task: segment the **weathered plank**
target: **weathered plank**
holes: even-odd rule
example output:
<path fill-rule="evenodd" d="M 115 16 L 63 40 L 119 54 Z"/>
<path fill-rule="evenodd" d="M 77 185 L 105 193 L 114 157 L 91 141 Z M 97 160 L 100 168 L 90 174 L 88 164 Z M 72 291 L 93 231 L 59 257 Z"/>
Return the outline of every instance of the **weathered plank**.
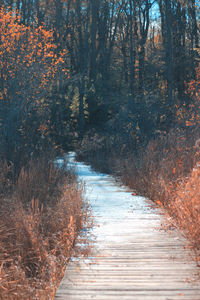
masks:
<path fill-rule="evenodd" d="M 60 300 L 87 300 L 91 299 L 104 300 L 130 300 L 174 300 L 178 299 L 187 300 L 200 300 L 199 270 L 195 263 L 192 259 L 190 251 L 184 247 L 185 241 L 178 231 L 174 230 L 170 232 L 159 230 L 163 221 L 163 213 L 151 203 L 152 202 L 141 197 L 132 196 L 131 192 L 115 183 L 113 178 L 104 174 L 99 174 L 91 171 L 90 167 L 80 163 L 71 162 L 76 165 L 80 179 L 84 180 L 86 185 L 86 196 L 91 206 L 95 221 L 94 227 L 88 233 L 88 239 L 90 246 L 89 258 L 72 259 L 68 264 L 65 275 L 56 294 L 55 299 Z"/>

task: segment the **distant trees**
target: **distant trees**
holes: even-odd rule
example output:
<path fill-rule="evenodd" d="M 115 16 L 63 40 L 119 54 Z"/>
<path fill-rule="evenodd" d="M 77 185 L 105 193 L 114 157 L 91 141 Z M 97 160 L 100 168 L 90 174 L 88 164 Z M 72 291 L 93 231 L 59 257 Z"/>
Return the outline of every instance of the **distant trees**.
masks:
<path fill-rule="evenodd" d="M 58 0 L 21 0 L 5 1 L 1 0 L 0 5 L 6 7 L 7 11 L 15 11 L 19 26 L 27 26 L 32 33 L 36 34 L 41 28 L 51 33 L 51 43 L 54 43 L 53 56 L 48 58 L 45 69 L 51 64 L 55 64 L 52 57 L 58 59 L 63 51 L 67 52 L 68 59 L 63 62 L 65 69 L 69 69 L 70 80 L 65 77 L 61 76 L 49 93 L 51 123 L 55 131 L 52 135 L 62 144 L 67 139 L 73 138 L 70 131 L 78 132 L 79 136 L 83 136 L 86 131 L 92 128 L 99 130 L 105 129 L 117 133 L 121 130 L 126 137 L 140 141 L 153 135 L 156 130 L 166 130 L 176 122 L 177 110 L 182 106 L 189 106 L 193 98 L 186 96 L 187 83 L 195 77 L 195 71 L 197 64 L 199 41 L 199 8 L 197 0 L 101 0 L 68 0 L 64 1 Z M 43 75 L 44 60 L 47 61 L 44 54 L 38 67 L 38 73 Z M 30 96 L 34 89 L 29 92 L 28 88 L 24 99 Z M 37 83 L 36 77 L 32 82 L 33 87 Z M 20 76 L 16 74 L 16 78 L 21 81 Z M 40 98 L 39 87 L 37 96 Z M 62 139 L 57 137 L 62 135 Z"/>

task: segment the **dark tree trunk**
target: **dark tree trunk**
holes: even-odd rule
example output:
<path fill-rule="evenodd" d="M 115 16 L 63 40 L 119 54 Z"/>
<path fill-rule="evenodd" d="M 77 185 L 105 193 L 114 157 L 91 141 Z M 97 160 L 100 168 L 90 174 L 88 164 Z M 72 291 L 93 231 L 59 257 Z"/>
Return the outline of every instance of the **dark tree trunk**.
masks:
<path fill-rule="evenodd" d="M 130 0 L 129 3 L 130 7 L 130 11 L 129 32 L 129 36 L 130 62 L 130 92 L 132 96 L 132 99 L 134 99 L 135 93 L 135 66 L 136 54 L 134 44 L 134 33 L 133 24 L 134 26 L 133 20 L 135 16 L 133 15 L 136 14 L 135 7 L 135 5 L 132 0 Z"/>
<path fill-rule="evenodd" d="M 164 0 L 165 6 L 165 24 L 166 22 L 165 31 L 165 39 L 166 37 L 165 44 L 165 65 L 166 69 L 167 89 L 167 96 L 168 104 L 171 105 L 173 101 L 172 97 L 173 87 L 173 65 L 172 46 L 173 48 L 172 41 L 172 31 L 171 24 L 172 26 L 171 11 L 171 0 Z"/>
<path fill-rule="evenodd" d="M 98 23 L 99 15 L 99 0 L 93 0 L 91 4 L 91 9 L 92 19 L 90 33 L 91 31 L 91 47 L 90 66 L 90 70 L 89 77 L 90 75 L 90 80 L 94 82 L 96 81 L 97 71 L 97 46 L 96 48 L 97 38 Z"/>
<path fill-rule="evenodd" d="M 141 38 L 140 42 L 139 61 L 139 92 L 142 93 L 143 93 L 144 80 L 145 64 L 145 46 L 147 39 L 149 28 L 149 13 L 150 5 L 149 0 L 146 0 L 145 3 L 145 7 L 144 9 L 140 8 L 140 18 L 139 16 L 140 22 L 140 32 Z"/>

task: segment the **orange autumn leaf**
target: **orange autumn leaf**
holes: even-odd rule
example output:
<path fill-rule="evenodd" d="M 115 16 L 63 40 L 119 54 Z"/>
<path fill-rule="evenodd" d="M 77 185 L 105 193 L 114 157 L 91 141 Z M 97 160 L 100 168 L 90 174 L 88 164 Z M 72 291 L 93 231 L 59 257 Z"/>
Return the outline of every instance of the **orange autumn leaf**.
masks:
<path fill-rule="evenodd" d="M 158 200 L 154 201 L 157 202 L 155 203 L 161 207 L 164 205 L 161 203 L 162 202 Z"/>

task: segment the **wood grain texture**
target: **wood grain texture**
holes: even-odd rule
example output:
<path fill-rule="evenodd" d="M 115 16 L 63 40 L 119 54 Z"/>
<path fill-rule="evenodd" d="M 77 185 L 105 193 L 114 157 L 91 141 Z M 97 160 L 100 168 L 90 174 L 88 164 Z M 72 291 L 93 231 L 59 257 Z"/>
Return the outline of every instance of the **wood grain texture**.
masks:
<path fill-rule="evenodd" d="M 57 292 L 55 298 L 57 300 L 87 300 L 91 299 L 104 300 L 200 300 L 199 269 L 196 264 L 192 259 L 192 253 L 184 247 L 186 242 L 179 232 L 175 230 L 168 232 L 160 229 L 163 221 L 163 213 L 152 202 L 141 197 L 131 195 L 131 192 L 124 187 L 119 186 L 112 177 L 91 171 L 90 167 L 80 163 L 73 162 L 73 154 L 70 162 L 77 167 L 77 171 L 80 179 L 85 181 L 86 196 L 90 204 L 95 221 L 94 227 L 87 232 L 90 249 L 89 257 L 72 258 L 67 267 L 65 275 Z M 80 237 L 80 246 L 81 242 L 82 237 Z"/>

